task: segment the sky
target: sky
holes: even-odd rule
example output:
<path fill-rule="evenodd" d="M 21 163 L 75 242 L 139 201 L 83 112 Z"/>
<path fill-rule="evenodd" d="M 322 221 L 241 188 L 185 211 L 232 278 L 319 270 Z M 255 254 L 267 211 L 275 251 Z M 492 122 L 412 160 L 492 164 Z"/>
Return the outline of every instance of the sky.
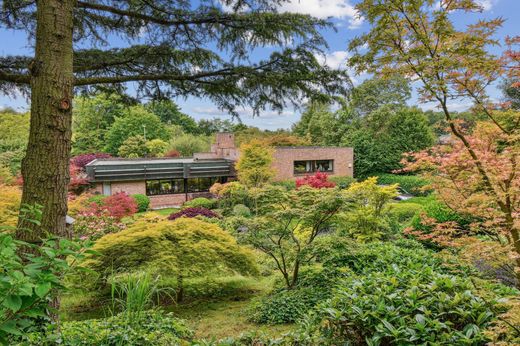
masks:
<path fill-rule="evenodd" d="M 321 32 L 330 46 L 324 57 L 319 57 L 321 62 L 333 68 L 345 68 L 349 55 L 347 49 L 348 41 L 370 29 L 368 23 L 357 16 L 354 6 L 358 0 L 291 0 L 281 6 L 280 11 L 304 13 L 321 18 L 330 18 L 337 30 L 328 30 Z M 479 14 L 460 14 L 453 17 L 455 25 L 462 27 L 481 18 L 492 18 L 501 17 L 506 20 L 496 37 L 520 35 L 520 0 L 477 0 L 485 10 Z M 298 121 L 301 113 L 300 109 L 287 108 L 280 113 L 276 111 L 263 111 L 259 117 L 254 117 L 249 109 L 239 110 L 242 122 L 248 125 L 271 130 L 282 128 L 290 128 L 292 124 Z M 231 119 L 230 115 L 220 110 L 208 100 L 192 97 L 175 100 L 180 106 L 184 113 L 188 114 L 197 120 L 214 118 Z M 27 54 L 32 52 L 26 39 L 25 33 L 0 28 L 0 52 L 2 56 L 8 55 Z M 29 110 L 27 101 L 23 96 L 13 97 L 0 95 L 0 108 L 10 107 L 20 111 Z M 463 101 L 449 105 L 452 110 L 462 111 L 470 107 L 470 103 Z M 434 104 L 419 104 L 415 92 L 408 104 L 417 105 L 424 109 L 434 109 Z M 355 86 L 370 76 L 349 74 Z M 500 99 L 500 93 L 494 85 L 489 92 L 492 98 Z M 264 50 L 258 49 L 252 52 L 253 55 L 263 56 L 271 49 L 267 46 Z"/>

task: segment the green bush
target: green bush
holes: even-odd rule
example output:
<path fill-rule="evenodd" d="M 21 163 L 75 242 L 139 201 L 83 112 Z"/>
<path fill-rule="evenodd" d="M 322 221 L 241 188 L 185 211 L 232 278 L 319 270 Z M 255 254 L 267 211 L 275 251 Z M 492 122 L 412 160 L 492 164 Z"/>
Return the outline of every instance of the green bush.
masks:
<path fill-rule="evenodd" d="M 108 196 L 100 194 L 96 194 L 98 195 L 94 195 L 90 197 L 89 196 L 88 202 L 90 203 L 94 203 L 98 205 L 102 205 L 105 198 L 106 199 Z"/>
<path fill-rule="evenodd" d="M 150 203 L 150 198 L 147 196 L 143 194 L 135 194 L 131 197 L 136 201 L 138 208 L 138 212 L 144 212 L 148 210 Z"/>
<path fill-rule="evenodd" d="M 182 207 L 183 209 L 188 208 L 196 208 L 200 207 L 208 209 L 213 209 L 216 207 L 217 201 L 213 199 L 210 199 L 202 197 L 198 197 L 198 198 L 193 199 L 184 203 Z"/>
<path fill-rule="evenodd" d="M 438 223 L 454 222 L 462 229 L 469 229 L 470 224 L 473 222 L 473 218 L 469 215 L 463 215 L 456 212 L 452 209 L 442 202 L 436 199 L 428 199 L 424 204 L 423 208 L 426 216 L 433 219 Z M 414 229 L 425 232 L 429 232 L 431 230 L 431 226 L 422 224 L 422 218 L 420 214 L 416 214 L 411 221 L 411 225 Z"/>
<path fill-rule="evenodd" d="M 470 279 L 438 273 L 430 267 L 425 267 L 420 270 L 409 270 L 408 268 L 395 266 L 384 271 L 377 271 L 357 277 L 349 277 L 341 282 L 333 297 L 320 305 L 315 313 L 311 314 L 303 324 L 305 330 L 306 340 L 319 340 L 318 344 L 325 345 L 353 344 L 386 345 L 422 344 L 437 345 L 476 345 L 483 344 L 487 341 L 483 331 L 495 319 L 494 308 L 495 302 L 486 302 L 477 295 Z"/>
<path fill-rule="evenodd" d="M 251 216 L 251 210 L 246 206 L 242 204 L 238 204 L 233 207 L 233 215 L 239 217 L 243 217 L 247 218 Z"/>
<path fill-rule="evenodd" d="M 143 313 L 142 319 L 137 323 L 129 323 L 123 313 L 110 317 L 102 319 L 95 319 L 80 321 L 63 322 L 61 326 L 60 345 L 70 346 L 87 345 L 110 346 L 123 345 L 142 346 L 140 345 L 160 346 L 179 345 L 182 340 L 191 339 L 193 332 L 185 325 L 184 321 L 173 317 L 172 313 L 166 314 L 156 310 L 150 310 Z M 47 344 L 52 336 L 34 333 L 26 336 L 26 341 L 19 344 L 21 345 L 40 345 Z"/>
<path fill-rule="evenodd" d="M 297 286 L 290 290 L 283 288 L 276 290 L 272 293 L 253 302 L 250 307 L 250 320 L 257 323 L 278 324 L 295 322 L 301 319 L 304 315 L 318 304 L 331 296 L 336 283 L 339 279 L 348 275 L 349 271 L 335 268 L 307 267 L 302 270 Z"/>
<path fill-rule="evenodd" d="M 335 183 L 339 188 L 344 189 L 348 188 L 352 183 L 356 182 L 356 179 L 352 177 L 346 176 L 333 176 L 329 177 L 329 180 Z"/>
<path fill-rule="evenodd" d="M 410 221 L 414 216 L 419 214 L 423 210 L 423 206 L 419 204 L 415 203 L 392 203 L 388 205 L 386 210 L 388 217 L 400 223 L 406 223 Z"/>
<path fill-rule="evenodd" d="M 296 186 L 295 180 L 284 180 L 282 181 L 277 181 L 272 183 L 272 185 L 285 187 L 287 191 L 293 190 L 297 187 Z"/>
<path fill-rule="evenodd" d="M 405 192 L 418 196 L 424 196 L 428 195 L 432 191 L 428 190 L 424 191 L 422 188 L 429 184 L 427 180 L 418 176 L 410 175 L 400 175 L 384 173 L 375 174 L 378 178 L 378 183 L 381 184 L 388 185 L 397 183 Z"/>

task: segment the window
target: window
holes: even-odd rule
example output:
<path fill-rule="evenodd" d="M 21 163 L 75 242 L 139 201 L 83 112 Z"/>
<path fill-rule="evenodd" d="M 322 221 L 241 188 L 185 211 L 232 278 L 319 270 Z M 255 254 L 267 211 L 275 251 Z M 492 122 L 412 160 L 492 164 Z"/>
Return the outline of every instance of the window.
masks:
<path fill-rule="evenodd" d="M 146 181 L 146 194 L 151 196 L 155 195 L 176 194 L 184 193 L 185 191 L 184 183 L 184 179 L 167 179 L 165 180 L 154 180 Z"/>
<path fill-rule="evenodd" d="M 221 178 L 217 177 L 204 177 L 202 178 L 191 178 L 187 179 L 188 192 L 192 193 L 195 192 L 207 192 L 213 184 L 222 180 Z"/>
<path fill-rule="evenodd" d="M 306 161 L 294 161 L 294 174 L 304 174 L 316 172 L 333 172 L 333 160 L 308 160 Z"/>

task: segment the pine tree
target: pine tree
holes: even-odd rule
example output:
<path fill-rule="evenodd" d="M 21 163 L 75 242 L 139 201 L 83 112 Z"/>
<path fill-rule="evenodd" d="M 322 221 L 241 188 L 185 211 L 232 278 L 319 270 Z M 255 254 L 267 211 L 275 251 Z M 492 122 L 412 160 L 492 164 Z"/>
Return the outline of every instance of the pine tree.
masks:
<path fill-rule="evenodd" d="M 306 15 L 287 13 L 277 13 L 276 9 L 282 0 L 226 0 L 221 2 L 204 0 L 192 4 L 188 1 L 175 0 L 3 0 L 0 15 L 0 22 L 7 28 L 25 30 L 34 50 L 33 56 L 5 56 L 0 58 L 0 91 L 10 93 L 15 87 L 31 94 L 31 125 L 28 148 L 22 167 L 24 182 L 22 203 L 43 205 L 43 222 L 33 234 L 19 234 L 20 238 L 35 242 L 43 230 L 56 234 L 65 234 L 66 201 L 71 143 L 71 115 L 73 94 L 79 89 L 89 90 L 101 86 L 120 89 L 122 83 L 134 82 L 139 96 L 158 98 L 190 95 L 210 99 L 221 108 L 236 115 L 235 107 L 250 106 L 257 112 L 267 107 L 280 110 L 289 103 L 295 103 L 303 97 L 325 98 L 333 94 L 343 94 L 349 84 L 346 74 L 321 66 L 315 58 L 315 52 L 327 46 L 319 30 L 331 26 L 329 22 Z M 253 62 L 248 58 L 253 48 L 267 46 L 281 47 L 264 60 Z M 110 48 L 111 41 L 107 37 L 119 37 L 117 48 Z M 23 227 L 35 227 L 21 223 Z"/>

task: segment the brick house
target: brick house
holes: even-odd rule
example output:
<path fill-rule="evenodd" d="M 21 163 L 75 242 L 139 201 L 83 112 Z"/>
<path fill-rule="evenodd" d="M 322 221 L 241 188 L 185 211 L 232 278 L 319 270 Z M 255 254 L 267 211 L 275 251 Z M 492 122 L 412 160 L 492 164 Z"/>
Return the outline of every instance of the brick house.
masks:
<path fill-rule="evenodd" d="M 215 143 L 211 147 L 211 151 L 206 153 L 197 153 L 191 158 L 96 159 L 85 166 L 90 180 L 94 183 L 94 191 L 101 194 L 109 195 L 119 192 L 125 192 L 129 194 L 146 194 L 150 199 L 152 208 L 160 208 L 177 206 L 190 199 L 209 195 L 209 188 L 216 182 L 224 183 L 235 178 L 234 162 L 239 158 L 239 150 L 235 147 L 233 133 L 217 133 Z M 300 146 L 296 147 L 275 147 L 272 166 L 275 173 L 275 181 L 291 179 L 321 171 L 333 176 L 353 176 L 353 149 L 344 147 L 331 147 Z"/>

